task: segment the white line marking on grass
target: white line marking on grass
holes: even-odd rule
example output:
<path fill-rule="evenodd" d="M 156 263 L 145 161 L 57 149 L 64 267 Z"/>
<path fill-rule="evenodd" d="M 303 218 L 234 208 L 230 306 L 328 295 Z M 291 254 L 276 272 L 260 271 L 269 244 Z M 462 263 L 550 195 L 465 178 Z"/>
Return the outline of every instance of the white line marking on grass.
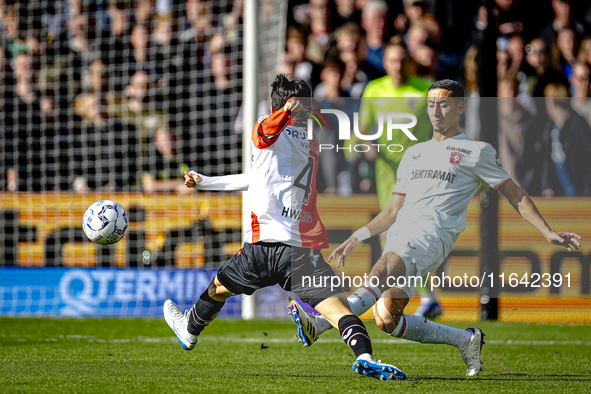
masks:
<path fill-rule="evenodd" d="M 62 342 L 85 341 L 91 343 L 131 343 L 135 342 L 146 343 L 177 343 L 176 337 L 151 337 L 141 336 L 129 338 L 100 338 L 95 336 L 77 335 L 63 335 L 53 338 L 40 338 L 36 336 L 29 335 L 9 334 L 0 334 L 0 338 L 12 339 L 21 342 Z M 287 344 L 297 344 L 296 339 L 280 338 L 246 338 L 223 336 L 209 336 L 205 333 L 200 339 L 200 343 L 216 342 L 237 343 L 264 343 Z M 535 346 L 570 346 L 574 345 L 583 346 L 591 346 L 591 341 L 565 341 L 543 340 L 486 340 L 486 345 L 508 345 L 512 346 L 516 345 Z M 372 339 L 372 343 L 395 345 L 418 345 L 419 343 L 402 339 Z M 335 338 L 321 338 L 318 343 L 334 344 L 335 343 L 342 343 L 342 340 Z"/>

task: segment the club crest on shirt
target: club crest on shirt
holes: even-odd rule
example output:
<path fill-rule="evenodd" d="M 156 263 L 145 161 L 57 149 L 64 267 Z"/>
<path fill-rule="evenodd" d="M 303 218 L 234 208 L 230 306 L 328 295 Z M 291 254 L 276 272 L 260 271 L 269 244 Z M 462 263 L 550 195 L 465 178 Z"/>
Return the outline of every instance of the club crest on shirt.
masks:
<path fill-rule="evenodd" d="M 450 163 L 453 165 L 459 165 L 463 157 L 463 154 L 459 152 L 452 152 L 451 155 L 450 159 Z"/>

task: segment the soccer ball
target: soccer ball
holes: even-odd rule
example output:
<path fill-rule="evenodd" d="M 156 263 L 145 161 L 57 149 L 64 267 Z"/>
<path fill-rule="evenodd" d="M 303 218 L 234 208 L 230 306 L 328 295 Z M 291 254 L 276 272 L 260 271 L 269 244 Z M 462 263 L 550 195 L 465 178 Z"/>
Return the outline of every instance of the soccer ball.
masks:
<path fill-rule="evenodd" d="M 83 219 L 83 229 L 86 235 L 91 241 L 101 245 L 108 245 L 113 244 L 122 239 L 129 225 L 129 221 L 125 210 L 119 203 L 109 200 L 102 200 L 94 203 L 86 210 Z"/>

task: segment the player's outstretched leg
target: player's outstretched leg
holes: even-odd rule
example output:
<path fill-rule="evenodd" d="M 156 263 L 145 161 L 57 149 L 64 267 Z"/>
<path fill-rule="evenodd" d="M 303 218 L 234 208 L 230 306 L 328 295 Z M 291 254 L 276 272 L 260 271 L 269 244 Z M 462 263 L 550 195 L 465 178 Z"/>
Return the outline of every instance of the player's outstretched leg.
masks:
<path fill-rule="evenodd" d="M 178 341 L 184 350 L 192 350 L 198 341 L 198 336 L 189 333 L 187 329 L 190 311 L 187 311 L 183 314 L 176 304 L 172 300 L 168 300 L 164 303 L 163 310 L 165 319 L 170 328 L 171 328 L 177 337 Z"/>
<path fill-rule="evenodd" d="M 179 342 L 184 350 L 192 350 L 197 342 L 199 334 L 203 331 L 203 329 L 217 317 L 227 298 L 233 294 L 228 292 L 218 280 L 216 276 L 210 284 L 208 289 L 200 297 L 200 298 L 191 309 L 183 314 L 176 304 L 171 300 L 166 301 L 163 308 L 164 316 L 167 323 L 177 337 Z M 219 299 L 211 298 L 215 297 Z M 223 301 L 218 300 L 223 299 Z"/>
<path fill-rule="evenodd" d="M 399 298 L 380 299 L 374 307 L 374 311 L 377 326 L 390 335 L 396 337 L 423 343 L 444 344 L 456 347 L 461 351 L 462 357 L 468 368 L 466 372 L 466 376 L 476 376 L 481 370 L 481 364 L 480 356 L 483 343 L 482 339 L 484 335 L 480 329 L 470 329 L 462 330 L 432 322 L 422 317 L 402 314 L 404 307 L 408 301 L 405 294 L 399 289 L 389 289 L 387 295 L 398 296 Z"/>

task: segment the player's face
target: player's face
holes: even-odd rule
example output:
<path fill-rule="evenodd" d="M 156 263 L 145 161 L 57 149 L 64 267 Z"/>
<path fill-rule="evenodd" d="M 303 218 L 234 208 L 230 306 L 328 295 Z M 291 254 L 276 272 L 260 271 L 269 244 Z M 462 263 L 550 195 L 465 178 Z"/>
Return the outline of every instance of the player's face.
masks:
<path fill-rule="evenodd" d="M 443 89 L 435 89 L 428 92 L 428 114 L 434 129 L 434 131 L 444 134 L 458 124 L 459 116 L 464 111 L 464 105 L 462 102 L 456 103 L 451 91 Z"/>

